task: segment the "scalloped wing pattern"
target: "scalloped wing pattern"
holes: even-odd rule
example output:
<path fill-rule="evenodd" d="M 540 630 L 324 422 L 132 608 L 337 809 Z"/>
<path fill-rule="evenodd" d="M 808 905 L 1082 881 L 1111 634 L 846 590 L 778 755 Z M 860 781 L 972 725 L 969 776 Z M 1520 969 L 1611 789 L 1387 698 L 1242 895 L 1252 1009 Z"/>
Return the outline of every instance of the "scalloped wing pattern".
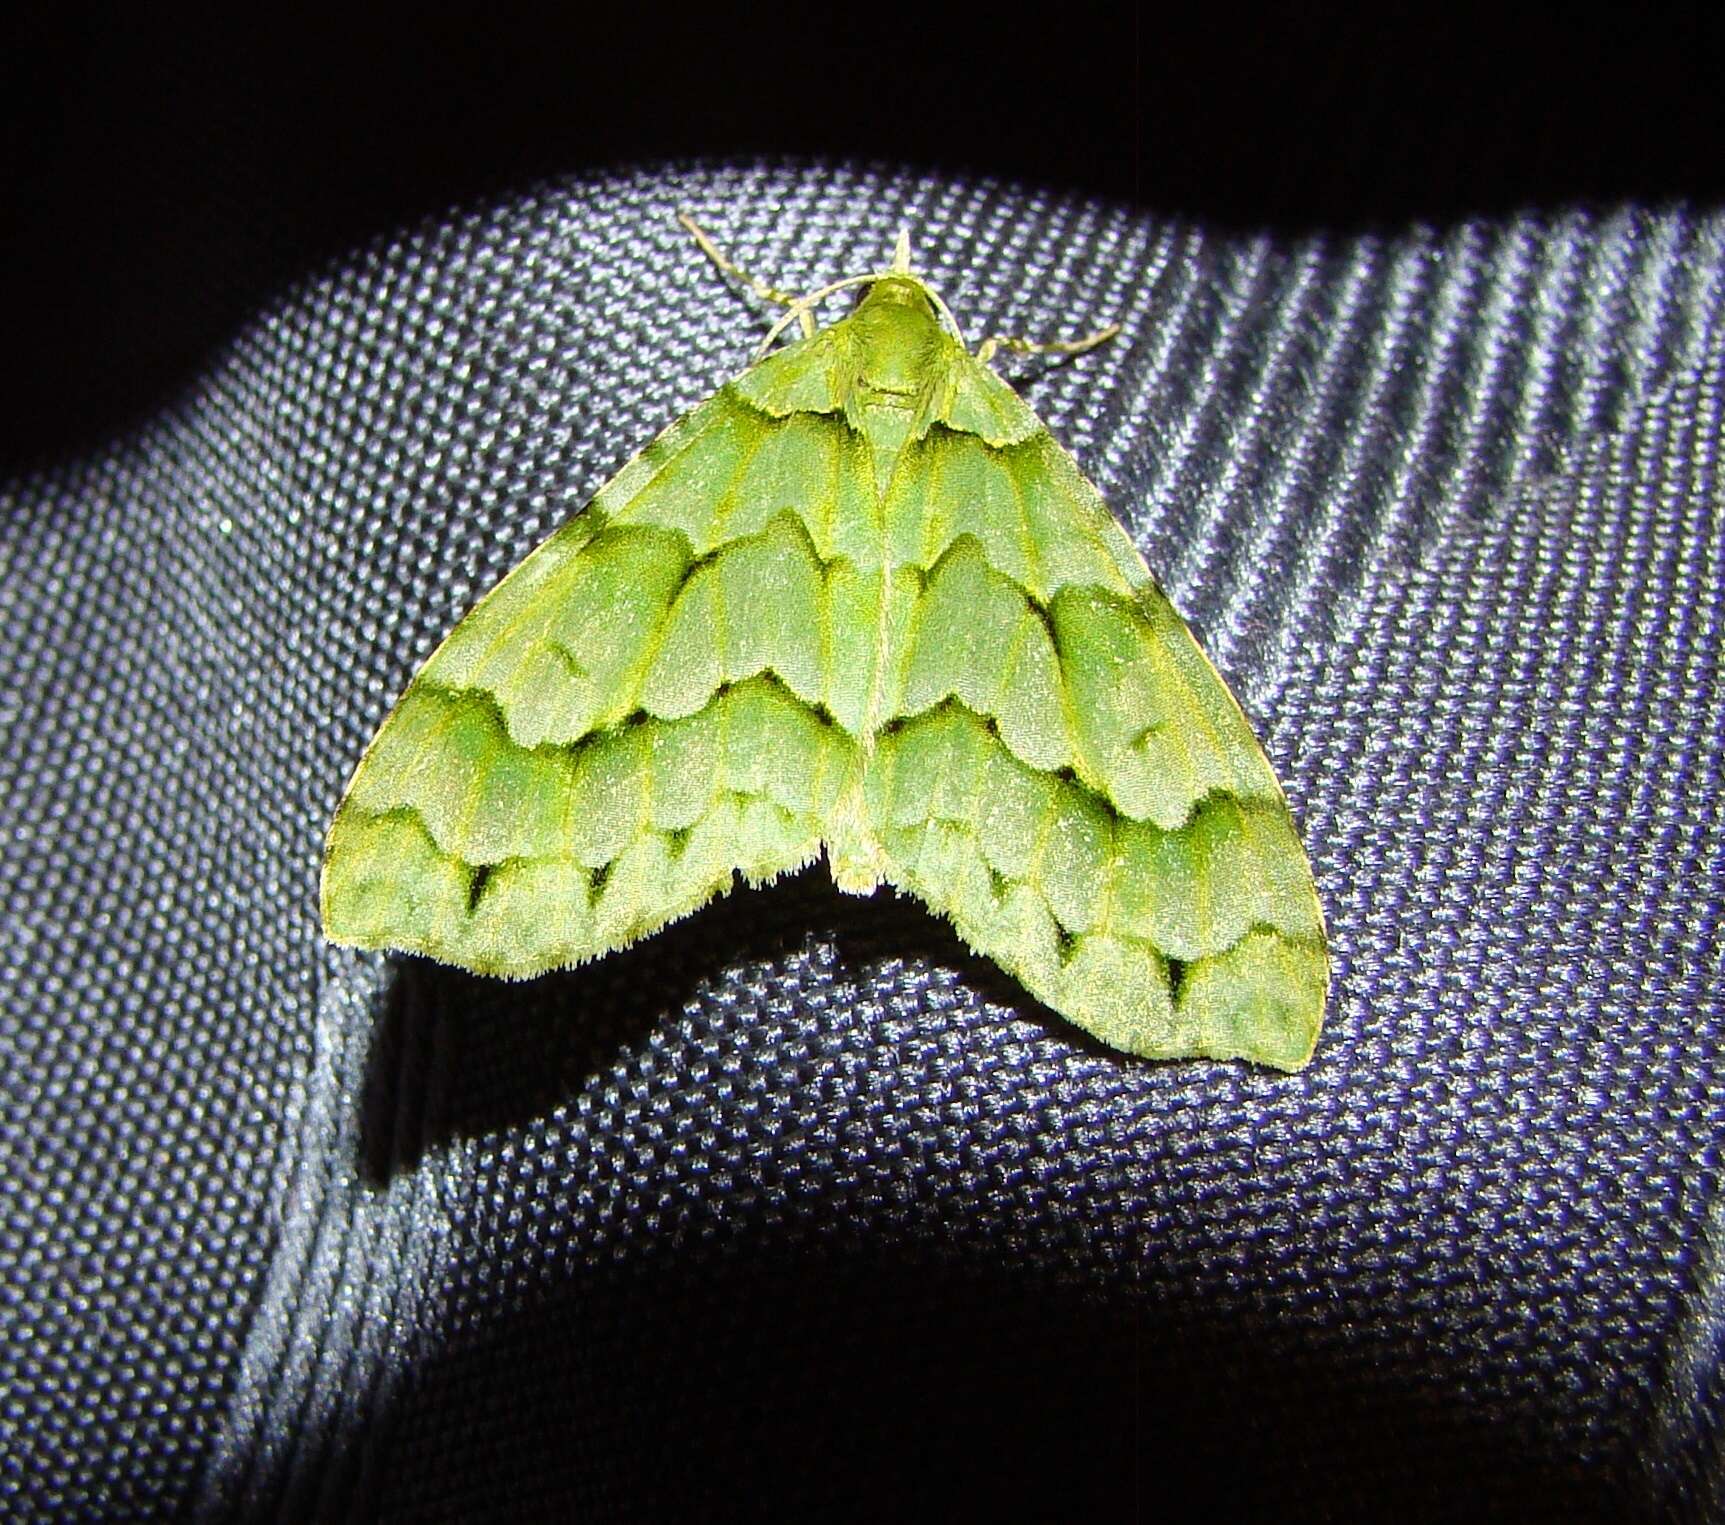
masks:
<path fill-rule="evenodd" d="M 363 757 L 329 831 L 321 893 L 325 932 L 343 944 L 408 950 L 488 974 L 524 977 L 604 954 L 693 911 L 742 877 L 758 884 L 826 854 L 842 888 L 866 892 L 883 880 L 920 898 L 1048 1006 L 1116 1048 L 1151 1057 L 1241 1057 L 1290 1070 L 1306 1063 L 1317 1037 L 1329 980 L 1323 921 L 1310 868 L 1278 784 L 1243 714 L 1090 484 L 1013 391 L 942 333 L 931 349 L 924 392 L 912 403 L 868 393 L 850 318 L 765 360 L 668 430 L 484 598 L 426 663 Z"/>

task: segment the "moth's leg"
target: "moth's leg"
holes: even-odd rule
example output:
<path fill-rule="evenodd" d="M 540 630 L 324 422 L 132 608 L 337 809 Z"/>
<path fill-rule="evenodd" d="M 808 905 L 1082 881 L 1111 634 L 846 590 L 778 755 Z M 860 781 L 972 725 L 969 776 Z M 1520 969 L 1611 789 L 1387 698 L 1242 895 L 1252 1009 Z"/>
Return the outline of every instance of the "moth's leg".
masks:
<path fill-rule="evenodd" d="M 978 349 L 975 357 L 986 364 L 1001 349 L 1027 355 L 1047 354 L 1068 356 L 1083 353 L 1115 337 L 1121 330 L 1120 323 L 1113 323 L 1074 340 L 1034 341 L 1015 336 L 997 335 L 984 339 Z"/>
<path fill-rule="evenodd" d="M 769 285 L 748 273 L 725 255 L 698 224 L 686 213 L 678 212 L 678 219 L 704 252 L 722 272 L 742 282 L 761 299 L 796 310 L 804 336 L 811 336 L 815 331 L 814 318 L 806 303 L 797 296 Z"/>

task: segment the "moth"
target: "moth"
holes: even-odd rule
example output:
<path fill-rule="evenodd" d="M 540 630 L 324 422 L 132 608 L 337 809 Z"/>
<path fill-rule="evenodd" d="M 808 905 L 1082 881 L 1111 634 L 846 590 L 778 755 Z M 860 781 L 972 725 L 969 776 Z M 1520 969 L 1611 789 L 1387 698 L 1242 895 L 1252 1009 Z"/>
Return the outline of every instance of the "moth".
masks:
<path fill-rule="evenodd" d="M 1314 1050 L 1329 979 L 1325 926 L 1310 866 L 1280 786 L 1240 707 L 1091 483 L 989 361 L 1001 346 L 1078 353 L 1114 331 L 1054 346 L 991 338 L 972 353 L 942 298 L 912 270 L 904 235 L 889 267 L 793 298 L 747 277 L 687 224 L 721 269 L 788 308 L 753 365 L 663 432 L 476 605 L 423 665 L 361 759 L 328 831 L 321 883 L 322 926 L 335 943 L 410 951 L 487 975 L 521 979 L 604 955 L 693 912 L 741 878 L 756 886 L 824 857 L 839 888 L 862 896 L 885 884 L 919 899 L 1050 1008 L 1113 1047 L 1138 1056 L 1239 1058 L 1296 1070 Z M 816 306 L 853 287 L 861 292 L 849 316 L 817 328 Z"/>

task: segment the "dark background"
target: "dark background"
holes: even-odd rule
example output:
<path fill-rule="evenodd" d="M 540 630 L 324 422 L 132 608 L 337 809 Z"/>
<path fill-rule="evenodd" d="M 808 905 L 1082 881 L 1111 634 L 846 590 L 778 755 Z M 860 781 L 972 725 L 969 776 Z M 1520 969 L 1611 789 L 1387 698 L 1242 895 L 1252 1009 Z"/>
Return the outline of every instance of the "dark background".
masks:
<path fill-rule="evenodd" d="M 8 363 L 0 373 L 0 467 L 78 451 L 168 402 L 220 340 L 282 286 L 380 232 L 537 177 L 677 158 L 800 157 L 911 165 L 1085 192 L 1227 227 L 1343 231 L 1587 201 L 1717 202 L 1725 185 L 1720 7 L 1652 9 L 1607 23 L 1470 17 L 1465 8 L 1359 10 L 1217 6 L 1157 9 L 1050 7 L 1028 25 L 990 7 L 733 6 L 584 6 L 37 7 L 13 18 L 0 89 L 5 197 L 0 273 Z"/>

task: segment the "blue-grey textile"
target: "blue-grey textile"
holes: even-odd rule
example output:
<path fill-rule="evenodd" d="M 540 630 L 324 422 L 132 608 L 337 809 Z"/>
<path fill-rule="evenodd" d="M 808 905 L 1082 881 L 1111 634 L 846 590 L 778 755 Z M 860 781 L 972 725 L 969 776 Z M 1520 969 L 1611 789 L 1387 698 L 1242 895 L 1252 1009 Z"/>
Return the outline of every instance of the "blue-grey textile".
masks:
<path fill-rule="evenodd" d="M 176 403 L 100 448 L 0 484 L 3 1130 L 0 1134 L 0 1506 L 19 1518 L 1111 1519 L 1200 1508 L 1206 1518 L 1700 1520 L 1721 1517 L 1725 811 L 1725 218 L 1680 209 L 1579 211 L 1310 238 L 1212 229 L 1075 196 L 902 170 L 801 166 L 619 171 L 491 197 L 336 257 L 257 312 Z M 744 365 L 774 315 L 713 269 L 673 220 L 682 207 L 763 278 L 799 289 L 879 266 L 899 228 L 970 334 L 1062 336 L 1118 319 L 1121 337 L 1077 361 L 1007 359 L 1005 369 L 1101 488 L 1257 723 L 1307 838 L 1329 920 L 1337 978 L 1315 1062 L 1301 1075 L 1119 1058 L 1059 1021 L 909 901 L 840 897 L 822 868 L 729 898 L 620 956 L 521 985 L 324 945 L 315 910 L 322 832 L 360 751 L 417 665 L 474 600 L 664 426 Z"/>

